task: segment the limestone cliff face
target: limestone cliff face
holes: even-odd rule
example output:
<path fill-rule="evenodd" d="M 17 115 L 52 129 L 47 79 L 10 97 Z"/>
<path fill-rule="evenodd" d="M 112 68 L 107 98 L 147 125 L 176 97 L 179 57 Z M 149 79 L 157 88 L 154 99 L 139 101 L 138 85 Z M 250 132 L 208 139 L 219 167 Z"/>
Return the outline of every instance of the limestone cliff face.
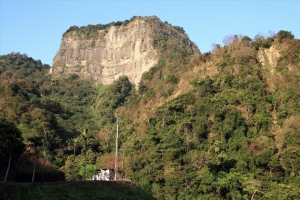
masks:
<path fill-rule="evenodd" d="M 153 44 L 153 30 L 147 22 L 142 18 L 137 18 L 127 23 L 118 26 L 112 25 L 102 29 L 94 31 L 92 36 L 82 33 L 79 29 L 65 33 L 62 39 L 59 51 L 54 58 L 52 67 L 49 72 L 54 76 L 76 74 L 83 78 L 88 79 L 96 83 L 110 84 L 119 77 L 123 75 L 128 76 L 130 81 L 136 85 L 138 84 L 143 73 L 147 71 L 156 64 L 159 58 Z"/>

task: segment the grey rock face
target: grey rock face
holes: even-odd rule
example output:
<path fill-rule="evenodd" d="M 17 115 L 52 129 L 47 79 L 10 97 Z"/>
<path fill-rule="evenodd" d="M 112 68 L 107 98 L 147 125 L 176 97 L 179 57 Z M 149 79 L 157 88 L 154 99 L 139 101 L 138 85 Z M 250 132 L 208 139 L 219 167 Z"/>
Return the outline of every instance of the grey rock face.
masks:
<path fill-rule="evenodd" d="M 116 26 L 111 26 L 103 30 L 99 30 L 95 36 L 91 37 L 80 37 L 76 31 L 69 32 L 63 37 L 60 48 L 53 60 L 53 65 L 49 72 L 54 76 L 59 75 L 77 74 L 81 77 L 92 81 L 96 83 L 110 84 L 119 77 L 123 75 L 128 76 L 130 81 L 137 86 L 143 73 L 147 71 L 156 64 L 158 60 L 158 56 L 153 46 L 151 27 L 142 19 L 136 19 L 126 25 Z"/>

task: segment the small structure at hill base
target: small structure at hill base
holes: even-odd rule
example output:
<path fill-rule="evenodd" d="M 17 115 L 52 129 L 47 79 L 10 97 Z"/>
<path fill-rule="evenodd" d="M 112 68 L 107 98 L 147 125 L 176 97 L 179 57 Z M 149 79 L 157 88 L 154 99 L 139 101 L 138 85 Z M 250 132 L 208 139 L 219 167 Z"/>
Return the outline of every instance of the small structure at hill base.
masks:
<path fill-rule="evenodd" d="M 114 174 L 114 170 L 112 169 L 99 169 L 101 170 L 96 170 L 92 178 L 92 180 L 97 180 L 108 181 L 113 180 Z"/>
<path fill-rule="evenodd" d="M 115 173 L 114 169 L 98 169 L 100 170 L 96 170 L 92 178 L 92 180 L 96 181 L 100 180 L 98 181 L 110 181 L 114 180 L 115 174 Z M 124 173 L 123 171 L 119 171 L 117 175 L 120 179 L 123 179 L 124 177 Z"/>

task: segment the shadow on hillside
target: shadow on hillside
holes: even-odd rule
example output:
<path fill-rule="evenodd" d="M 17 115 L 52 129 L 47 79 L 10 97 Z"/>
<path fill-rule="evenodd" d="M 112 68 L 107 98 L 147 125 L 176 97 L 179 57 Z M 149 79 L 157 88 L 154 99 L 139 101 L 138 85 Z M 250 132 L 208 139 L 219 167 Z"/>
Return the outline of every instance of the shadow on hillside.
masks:
<path fill-rule="evenodd" d="M 13 182 L 5 183 L 0 183 L 0 188 L 1 198 L 7 200 L 13 199 L 32 200 L 38 199 L 57 200 L 63 200 L 70 199 L 74 200 L 91 199 L 102 199 L 109 200 L 120 199 L 141 200 L 139 199 L 148 200 L 153 200 L 155 199 L 152 195 L 145 191 L 140 187 L 130 182 L 118 181 L 77 181 L 75 182 L 63 182 L 41 183 L 17 183 Z"/>

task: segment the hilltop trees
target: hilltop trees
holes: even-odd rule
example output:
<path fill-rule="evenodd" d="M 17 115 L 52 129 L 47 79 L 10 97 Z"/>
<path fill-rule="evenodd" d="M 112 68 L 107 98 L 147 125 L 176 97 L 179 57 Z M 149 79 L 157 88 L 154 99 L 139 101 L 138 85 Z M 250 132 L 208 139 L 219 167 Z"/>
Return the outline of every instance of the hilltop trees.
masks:
<path fill-rule="evenodd" d="M 286 38 L 287 39 L 294 39 L 294 35 L 290 32 L 292 31 L 287 31 L 281 30 L 277 33 L 276 37 L 277 37 L 279 41 L 283 41 L 281 40 Z"/>

